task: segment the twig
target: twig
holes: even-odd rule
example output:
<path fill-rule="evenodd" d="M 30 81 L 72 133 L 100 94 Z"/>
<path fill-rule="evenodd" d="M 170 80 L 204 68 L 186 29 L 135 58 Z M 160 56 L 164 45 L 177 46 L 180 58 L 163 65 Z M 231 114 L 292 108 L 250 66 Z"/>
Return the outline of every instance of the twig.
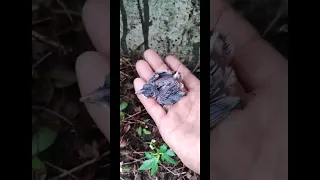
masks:
<path fill-rule="evenodd" d="M 283 13 L 282 9 L 280 12 L 278 12 L 276 16 L 273 20 L 269 25 L 265 31 L 264 32 L 262 36 L 262 37 L 266 37 L 265 36 L 275 24 L 279 19 L 281 17 Z"/>
<path fill-rule="evenodd" d="M 175 173 L 170 170 L 163 165 L 161 165 L 162 167 L 172 174 L 176 176 L 179 176 L 185 174 L 186 172 L 179 173 Z"/>
<path fill-rule="evenodd" d="M 69 120 L 65 117 L 56 112 L 53 111 L 47 108 L 39 106 L 32 106 L 32 109 L 38 109 L 43 110 L 49 113 L 51 113 L 51 114 L 56 116 L 63 120 L 72 126 L 74 126 L 74 124 Z"/>
<path fill-rule="evenodd" d="M 63 14 L 67 13 L 74 16 L 81 17 L 81 14 L 77 12 L 70 10 L 66 10 L 56 9 L 52 9 L 51 11 L 56 14 Z"/>
<path fill-rule="evenodd" d="M 135 160 L 130 162 L 124 163 L 121 165 L 126 165 L 133 164 L 134 163 L 143 161 L 144 158 L 139 158 L 141 159 L 135 159 Z"/>
<path fill-rule="evenodd" d="M 120 72 L 121 74 L 127 76 L 129 78 L 131 78 L 131 76 L 127 75 L 129 74 L 123 73 L 121 70 Z"/>
<path fill-rule="evenodd" d="M 192 73 L 193 73 L 197 70 L 200 65 L 200 61 L 199 59 L 196 66 L 193 70 Z"/>
<path fill-rule="evenodd" d="M 100 157 L 92 159 L 92 160 L 87 161 L 84 163 L 71 169 L 72 170 L 69 170 L 55 177 L 50 179 L 51 180 L 57 180 L 62 178 L 66 176 L 83 168 L 94 163 L 104 157 L 110 154 L 110 151 L 103 153 Z"/>
<path fill-rule="evenodd" d="M 128 63 L 132 69 L 133 70 L 134 70 L 134 66 L 124 57 L 123 57 L 119 56 Z"/>
<path fill-rule="evenodd" d="M 56 0 L 56 1 L 64 10 L 68 17 L 72 23 L 74 22 L 73 19 L 70 14 L 64 3 L 59 0 Z"/>
<path fill-rule="evenodd" d="M 36 39 L 56 48 L 63 48 L 64 46 L 54 41 L 39 33 L 33 30 L 32 31 L 32 36 Z"/>
<path fill-rule="evenodd" d="M 34 26 L 47 21 L 49 20 L 53 20 L 52 19 L 51 17 L 46 17 L 46 18 L 35 21 L 32 21 L 32 26 Z"/>
<path fill-rule="evenodd" d="M 122 83 L 123 82 L 128 78 L 124 78 L 120 83 L 121 85 Z"/>
<path fill-rule="evenodd" d="M 124 119 L 122 120 L 126 120 L 135 116 L 145 111 L 145 109 L 141 110 L 141 111 L 136 113 L 132 115 L 130 115 Z"/>
<path fill-rule="evenodd" d="M 157 126 L 150 124 L 152 123 L 145 122 L 138 120 L 134 119 L 136 120 L 132 120 L 135 121 L 135 122 L 125 121 L 126 122 L 131 123 L 129 124 L 133 123 L 131 124 L 136 124 L 136 122 L 140 122 L 139 123 L 147 125 L 154 127 L 155 127 Z M 121 120 L 123 121 L 125 120 Z"/>
<path fill-rule="evenodd" d="M 44 165 L 45 164 L 53 168 L 54 169 L 55 169 L 63 173 L 68 171 L 66 170 L 61 168 L 50 163 L 46 161 L 44 161 Z M 78 180 L 78 178 L 72 174 L 67 174 L 74 179 Z"/>
<path fill-rule="evenodd" d="M 50 56 L 52 55 L 52 51 L 51 51 L 47 53 L 42 57 L 42 58 L 32 65 L 32 70 L 36 68 L 36 67 Z"/>
<path fill-rule="evenodd" d="M 121 96 L 128 99 L 129 100 L 133 102 L 134 101 L 130 98 L 124 95 L 121 95 L 120 93 L 120 97 Z"/>

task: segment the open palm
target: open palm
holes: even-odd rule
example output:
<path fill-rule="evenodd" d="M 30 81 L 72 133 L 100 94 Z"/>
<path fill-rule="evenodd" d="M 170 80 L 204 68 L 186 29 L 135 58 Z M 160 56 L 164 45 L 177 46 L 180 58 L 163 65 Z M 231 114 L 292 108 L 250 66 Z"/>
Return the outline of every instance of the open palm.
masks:
<path fill-rule="evenodd" d="M 187 95 L 175 104 L 168 107 L 167 113 L 154 99 L 147 99 L 140 95 L 137 96 L 155 122 L 163 139 L 176 153 L 185 165 L 200 174 L 200 81 L 176 58 L 172 56 L 168 56 L 164 62 L 157 53 L 151 50 L 147 50 L 144 54 L 145 60 L 138 61 L 136 65 L 137 71 L 140 77 L 134 80 L 135 91 L 140 90 L 145 83 L 149 80 L 153 73 L 169 69 L 173 71 L 177 71 L 181 73 L 183 78 L 183 82 L 187 90 Z"/>

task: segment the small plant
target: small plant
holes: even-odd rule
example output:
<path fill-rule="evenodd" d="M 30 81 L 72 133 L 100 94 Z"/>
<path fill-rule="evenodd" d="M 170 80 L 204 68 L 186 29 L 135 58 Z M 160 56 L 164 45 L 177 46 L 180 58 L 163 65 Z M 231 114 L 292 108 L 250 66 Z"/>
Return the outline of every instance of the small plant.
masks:
<path fill-rule="evenodd" d="M 46 179 L 47 173 L 46 167 L 42 161 L 37 157 L 38 154 L 43 151 L 50 147 L 54 142 L 57 136 L 57 132 L 45 127 L 41 127 L 35 134 L 32 139 L 32 180 L 42 180 Z"/>
<path fill-rule="evenodd" d="M 161 161 L 163 162 L 165 161 L 171 164 L 175 165 L 177 164 L 173 158 L 170 158 L 176 156 L 173 150 L 172 149 L 168 149 L 168 147 L 165 143 L 161 145 L 159 149 L 155 146 L 155 140 L 152 140 L 150 143 L 149 147 L 153 150 L 157 150 L 156 151 L 155 153 L 149 152 L 145 152 L 145 158 L 146 156 L 147 160 L 145 160 L 139 168 L 138 170 L 147 170 L 151 169 L 150 175 L 152 176 L 157 172 L 159 165 L 160 163 L 161 165 Z"/>
<path fill-rule="evenodd" d="M 138 135 L 140 136 L 145 135 L 149 135 L 152 133 L 145 128 L 142 128 L 140 125 L 137 130 Z"/>
<path fill-rule="evenodd" d="M 120 107 L 120 115 L 121 119 L 123 119 L 125 115 L 123 111 L 123 110 L 127 108 L 128 104 L 127 102 L 121 102 Z"/>

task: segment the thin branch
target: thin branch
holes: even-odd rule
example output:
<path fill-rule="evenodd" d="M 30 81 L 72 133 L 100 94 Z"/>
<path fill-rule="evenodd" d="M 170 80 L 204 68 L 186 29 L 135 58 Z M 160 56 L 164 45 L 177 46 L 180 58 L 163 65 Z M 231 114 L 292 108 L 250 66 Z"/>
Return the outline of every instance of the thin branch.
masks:
<path fill-rule="evenodd" d="M 32 31 L 32 36 L 36 39 L 37 39 L 42 42 L 47 44 L 56 48 L 62 48 L 65 47 L 61 44 L 57 42 L 52 40 L 45 36 L 33 30 Z"/>
<path fill-rule="evenodd" d="M 266 37 L 265 36 L 271 29 L 280 18 L 282 16 L 283 12 L 284 11 L 279 11 L 281 12 L 277 13 L 276 17 L 272 20 L 274 21 L 272 21 L 264 32 L 262 36 L 262 37 Z"/>
<path fill-rule="evenodd" d="M 52 55 L 52 51 L 51 51 L 47 53 L 46 53 L 43 57 L 32 65 L 32 69 L 34 69 L 41 63 L 45 60 L 50 56 Z"/>
<path fill-rule="evenodd" d="M 44 161 L 44 165 L 45 164 L 51 167 L 52 168 L 57 170 L 63 173 L 67 172 L 67 170 L 61 168 L 50 163 L 46 161 Z M 78 180 L 78 178 L 72 174 L 67 175 L 71 177 L 74 179 Z"/>
<path fill-rule="evenodd" d="M 32 26 L 34 26 L 42 23 L 53 19 L 50 17 L 46 17 L 46 18 L 34 21 L 32 21 Z"/>
<path fill-rule="evenodd" d="M 53 115 L 58 117 L 63 120 L 67 123 L 71 125 L 72 126 L 74 126 L 74 124 L 69 120 L 65 117 L 56 112 L 53 111 L 47 108 L 39 106 L 32 106 L 32 109 L 38 109 L 43 110 L 47 112 L 52 114 Z"/>
<path fill-rule="evenodd" d="M 56 14 L 64 14 L 68 13 L 69 14 L 77 17 L 81 17 L 81 14 L 77 12 L 70 10 L 66 10 L 56 9 L 52 9 L 51 11 Z"/>
<path fill-rule="evenodd" d="M 110 151 L 103 153 L 100 157 L 92 159 L 92 160 L 87 161 L 84 163 L 69 170 L 55 177 L 50 179 L 51 180 L 56 180 L 61 179 L 66 176 L 68 176 L 68 175 L 77 171 L 84 168 L 85 167 L 92 164 L 96 162 L 102 158 L 110 154 Z"/>
<path fill-rule="evenodd" d="M 146 110 L 145 109 L 141 110 L 141 111 L 136 113 L 132 115 L 130 115 L 124 119 L 122 120 L 126 120 L 140 114 Z"/>
<path fill-rule="evenodd" d="M 59 0 L 56 0 L 56 2 L 64 9 L 64 13 L 65 12 L 72 23 L 74 22 L 73 19 L 70 14 L 65 4 Z"/>
<path fill-rule="evenodd" d="M 176 176 L 179 176 L 185 174 L 186 172 L 179 173 L 175 173 L 173 172 L 163 165 L 161 165 L 162 167 L 172 174 Z"/>

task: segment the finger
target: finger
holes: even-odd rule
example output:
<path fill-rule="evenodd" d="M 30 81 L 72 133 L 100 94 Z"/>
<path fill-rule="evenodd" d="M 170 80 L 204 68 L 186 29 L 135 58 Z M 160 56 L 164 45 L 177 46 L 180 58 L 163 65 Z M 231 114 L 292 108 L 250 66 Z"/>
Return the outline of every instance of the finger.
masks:
<path fill-rule="evenodd" d="M 96 52 L 85 52 L 79 56 L 76 62 L 76 72 L 79 86 L 80 90 L 82 96 L 86 95 L 91 92 L 104 83 L 106 73 L 110 72 L 109 71 L 109 63 L 105 63 L 108 61 L 102 55 Z M 106 137 L 106 138 L 110 140 L 110 108 L 103 108 L 99 106 L 87 103 L 85 103 L 87 110 L 95 122 L 102 132 Z"/>
<path fill-rule="evenodd" d="M 136 64 L 136 68 L 139 75 L 144 81 L 148 81 L 153 75 L 154 71 L 152 70 L 150 66 L 147 62 L 143 60 L 139 60 Z"/>
<path fill-rule="evenodd" d="M 146 98 L 141 95 L 137 95 L 139 99 L 145 108 L 146 110 L 152 118 L 157 124 L 158 125 L 160 119 L 162 119 L 162 117 L 166 115 L 166 113 L 165 111 L 154 99 L 150 98 Z M 134 81 L 134 85 L 135 91 L 137 91 L 141 89 L 145 83 L 145 81 L 144 80 L 140 78 L 136 78 Z"/>
<path fill-rule="evenodd" d="M 170 67 L 171 70 L 176 71 L 181 73 L 183 78 L 183 82 L 187 89 L 191 89 L 196 86 L 200 84 L 200 83 L 199 79 L 194 76 L 189 69 L 184 66 L 176 57 L 172 56 L 167 56 L 165 60 L 166 64 Z"/>
<path fill-rule="evenodd" d="M 251 91 L 266 84 L 275 80 L 280 73 L 287 73 L 287 62 L 285 58 L 260 37 L 257 31 L 244 19 L 238 15 L 224 0 L 210 0 L 211 15 L 210 20 L 211 27 L 213 27 L 218 17 L 220 16 L 218 23 L 214 28 L 227 34 L 229 40 L 235 47 L 234 55 L 235 57 L 234 66 L 238 76 L 247 91 Z"/>
<path fill-rule="evenodd" d="M 110 16 L 109 0 L 87 0 L 83 8 L 82 13 L 82 17 L 85 28 L 93 44 L 97 50 L 98 51 L 104 54 L 109 58 L 110 50 Z"/>
<path fill-rule="evenodd" d="M 167 70 L 169 70 L 168 66 L 165 63 L 158 54 L 154 51 L 150 49 L 149 49 L 144 52 L 144 56 L 145 60 L 149 63 L 152 69 L 156 72 Z"/>

